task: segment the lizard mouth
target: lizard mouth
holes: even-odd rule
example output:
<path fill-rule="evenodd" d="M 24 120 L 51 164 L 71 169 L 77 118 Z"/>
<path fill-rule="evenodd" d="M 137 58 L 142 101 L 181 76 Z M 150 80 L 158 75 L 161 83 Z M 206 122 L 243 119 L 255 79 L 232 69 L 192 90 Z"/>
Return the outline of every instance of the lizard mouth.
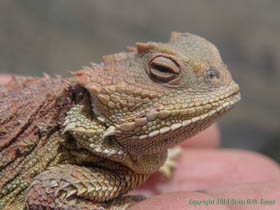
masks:
<path fill-rule="evenodd" d="M 120 135 L 130 136 L 132 139 L 137 140 L 147 139 L 179 129 L 183 127 L 186 129 L 191 129 L 200 124 L 208 124 L 212 122 L 234 107 L 234 106 L 240 99 L 240 95 L 239 88 L 237 85 L 232 88 L 232 90 L 222 95 L 222 97 L 212 99 L 207 103 L 203 105 L 191 107 L 190 108 L 174 110 L 166 110 L 166 109 L 155 111 L 150 111 L 144 116 L 140 118 L 136 118 L 133 122 L 125 123 L 121 124 L 117 126 Z"/>
<path fill-rule="evenodd" d="M 219 100 L 218 102 L 214 103 L 213 102 L 214 107 L 213 111 L 214 110 L 219 114 L 221 114 L 227 111 L 232 108 L 236 103 L 240 101 L 241 97 L 239 90 L 238 88 L 237 90 L 226 97 Z"/>

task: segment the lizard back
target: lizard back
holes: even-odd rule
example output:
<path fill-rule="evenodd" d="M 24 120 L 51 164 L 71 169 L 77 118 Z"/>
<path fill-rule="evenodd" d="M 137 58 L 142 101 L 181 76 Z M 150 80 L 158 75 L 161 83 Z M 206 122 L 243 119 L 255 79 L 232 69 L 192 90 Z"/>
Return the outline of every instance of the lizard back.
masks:
<path fill-rule="evenodd" d="M 49 166 L 49 165 L 57 155 L 59 145 L 55 142 L 50 142 L 48 138 L 59 130 L 67 111 L 72 104 L 72 87 L 67 79 L 58 78 L 51 78 L 46 76 L 42 78 L 28 77 L 13 77 L 12 81 L 5 85 L 0 87 L 0 178 L 0 206 L 1 208 L 8 203 L 12 203 L 15 198 L 22 199 L 21 194 L 27 188 L 31 182 L 32 178 Z"/>

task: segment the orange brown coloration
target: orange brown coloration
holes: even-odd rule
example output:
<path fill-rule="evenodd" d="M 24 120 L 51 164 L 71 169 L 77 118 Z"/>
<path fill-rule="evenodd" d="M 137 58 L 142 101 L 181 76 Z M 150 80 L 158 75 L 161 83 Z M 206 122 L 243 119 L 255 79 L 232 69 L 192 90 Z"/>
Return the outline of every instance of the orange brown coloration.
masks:
<path fill-rule="evenodd" d="M 240 100 L 239 87 L 232 79 L 215 46 L 201 37 L 187 33 L 172 32 L 169 43 L 137 43 L 135 48 L 131 48 L 129 53 L 124 52 L 102 57 L 105 64 L 95 64 L 73 73 L 73 77 L 68 79 L 56 78 L 31 78 L 17 77 L 11 82 L 0 89 L 0 110 L 1 116 L 0 127 L 0 209 L 42 208 L 47 209 L 125 209 L 144 198 L 137 196 L 122 196 L 143 183 L 151 173 L 159 170 L 167 161 L 167 149 L 192 136 L 209 126 L 235 105 Z"/>

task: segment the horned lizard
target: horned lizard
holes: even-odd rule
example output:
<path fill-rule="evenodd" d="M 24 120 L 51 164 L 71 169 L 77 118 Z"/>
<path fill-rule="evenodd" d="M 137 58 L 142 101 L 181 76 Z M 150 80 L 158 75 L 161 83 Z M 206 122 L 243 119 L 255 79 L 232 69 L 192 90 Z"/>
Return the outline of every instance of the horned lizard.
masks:
<path fill-rule="evenodd" d="M 201 37 L 187 33 L 172 32 L 169 43 L 150 42 L 146 43 L 136 43 L 136 48 L 130 48 L 130 52 L 125 52 L 104 56 L 104 64 L 95 64 L 73 73 L 71 78 L 52 77 L 47 76 L 40 78 L 14 76 L 13 80 L 0 88 L 0 209 L 123 209 L 144 198 L 140 196 L 122 196 L 140 185 L 153 173 L 159 170 L 165 164 L 168 149 L 208 127 L 237 103 L 240 99 L 239 87 L 233 80 L 216 47 Z"/>

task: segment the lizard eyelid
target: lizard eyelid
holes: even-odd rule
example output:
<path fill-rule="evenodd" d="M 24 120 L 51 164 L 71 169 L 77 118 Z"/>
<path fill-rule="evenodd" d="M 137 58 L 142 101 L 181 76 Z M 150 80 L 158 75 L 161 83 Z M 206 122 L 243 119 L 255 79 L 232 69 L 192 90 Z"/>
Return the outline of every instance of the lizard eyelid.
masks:
<path fill-rule="evenodd" d="M 165 83 L 171 81 L 176 78 L 177 78 L 181 71 L 180 66 L 171 58 L 164 56 L 157 56 L 150 61 L 149 66 L 147 72 L 149 75 L 149 76 L 158 81 L 161 82 Z"/>

